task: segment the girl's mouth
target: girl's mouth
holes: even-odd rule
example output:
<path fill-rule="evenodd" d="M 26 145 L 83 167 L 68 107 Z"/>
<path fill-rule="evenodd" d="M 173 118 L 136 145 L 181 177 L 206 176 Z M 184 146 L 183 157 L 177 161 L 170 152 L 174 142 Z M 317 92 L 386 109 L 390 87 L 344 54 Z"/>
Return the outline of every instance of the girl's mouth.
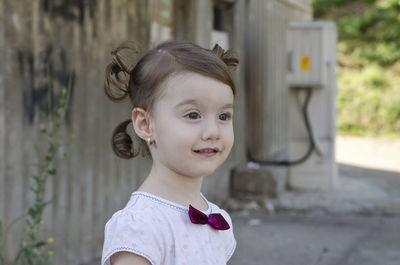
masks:
<path fill-rule="evenodd" d="M 194 152 L 200 155 L 207 156 L 205 157 L 209 157 L 213 156 L 219 152 L 218 148 L 203 148 L 205 149 L 194 150 Z"/>

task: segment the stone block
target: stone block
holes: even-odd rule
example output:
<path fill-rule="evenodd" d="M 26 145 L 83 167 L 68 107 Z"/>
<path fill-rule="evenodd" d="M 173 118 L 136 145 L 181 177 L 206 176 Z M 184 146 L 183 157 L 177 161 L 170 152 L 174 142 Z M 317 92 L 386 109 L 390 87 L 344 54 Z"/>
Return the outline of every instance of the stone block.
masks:
<path fill-rule="evenodd" d="M 285 188 L 287 181 L 287 168 L 259 166 L 258 164 L 248 163 L 245 165 L 234 168 L 231 172 L 230 191 L 230 197 L 241 199 L 262 200 L 269 198 L 276 198 L 280 192 Z"/>

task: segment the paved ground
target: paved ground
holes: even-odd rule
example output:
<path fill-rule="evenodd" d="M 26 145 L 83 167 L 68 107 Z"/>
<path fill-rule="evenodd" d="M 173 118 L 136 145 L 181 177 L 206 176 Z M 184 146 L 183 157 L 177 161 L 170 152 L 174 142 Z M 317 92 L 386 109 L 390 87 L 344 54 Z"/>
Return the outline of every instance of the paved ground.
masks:
<path fill-rule="evenodd" d="M 286 214 L 269 215 L 258 213 L 237 212 L 232 214 L 234 222 L 234 229 L 238 244 L 235 252 L 228 265 L 241 265 L 245 264 L 254 265 L 373 265 L 400 265 L 400 218 L 351 216 L 304 215 Z"/>
<path fill-rule="evenodd" d="M 400 172 L 400 140 L 395 140 L 377 139 L 356 137 L 344 136 L 336 137 L 336 158 L 337 162 L 367 168 L 379 169 L 389 171 Z"/>
<path fill-rule="evenodd" d="M 231 213 L 234 223 L 234 229 L 238 245 L 229 265 L 247 264 L 252 265 L 363 265 L 400 265 L 400 141 L 387 141 L 349 137 L 340 137 L 337 141 L 337 160 L 339 164 L 339 188 L 331 192 L 286 192 L 280 195 L 278 200 L 269 201 L 269 209 L 276 213 L 269 213 L 259 210 L 252 211 L 248 210 L 237 211 Z"/>

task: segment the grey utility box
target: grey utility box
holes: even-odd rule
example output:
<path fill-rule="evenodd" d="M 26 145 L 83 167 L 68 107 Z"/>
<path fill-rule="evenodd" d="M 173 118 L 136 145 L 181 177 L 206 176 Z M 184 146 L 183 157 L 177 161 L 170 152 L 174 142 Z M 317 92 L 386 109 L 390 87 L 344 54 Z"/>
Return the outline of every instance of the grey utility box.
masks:
<path fill-rule="evenodd" d="M 335 64 L 336 58 L 336 28 L 334 22 L 324 21 L 298 21 L 290 24 L 287 33 L 287 54 L 288 64 L 287 79 L 289 87 L 298 87 L 309 86 L 319 88 L 328 87 L 330 81 L 330 69 Z"/>
<path fill-rule="evenodd" d="M 337 36 L 335 24 L 330 21 L 297 21 L 289 24 L 286 37 L 287 65 L 287 83 L 289 91 L 289 123 L 288 127 L 289 149 L 289 155 L 292 160 L 299 158 L 307 151 L 310 142 L 301 112 L 300 103 L 304 105 L 305 91 L 301 88 L 312 87 L 312 94 L 308 108 L 308 115 L 316 144 L 316 148 L 310 157 L 304 163 L 289 167 L 289 185 L 294 188 L 298 188 L 322 190 L 330 190 L 337 185 L 337 169 L 335 161 L 336 110 L 336 52 Z"/>

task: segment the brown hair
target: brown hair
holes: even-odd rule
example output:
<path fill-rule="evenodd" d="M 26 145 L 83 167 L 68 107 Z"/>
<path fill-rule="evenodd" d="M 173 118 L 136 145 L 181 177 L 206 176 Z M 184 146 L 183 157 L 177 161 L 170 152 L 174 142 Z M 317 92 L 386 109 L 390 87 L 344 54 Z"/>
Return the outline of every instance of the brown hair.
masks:
<path fill-rule="evenodd" d="M 216 44 L 212 50 L 205 49 L 195 44 L 185 41 L 167 41 L 159 45 L 155 48 L 147 52 L 136 64 L 123 62 L 122 52 L 126 51 L 137 54 L 138 50 L 132 41 L 123 43 L 111 52 L 112 56 L 112 61 L 106 68 L 106 78 L 104 88 L 106 94 L 113 102 L 120 102 L 129 97 L 134 108 L 139 107 L 147 111 L 151 112 L 153 104 L 159 95 L 159 88 L 161 83 L 172 74 L 182 72 L 192 72 L 216 79 L 230 86 L 234 94 L 236 89 L 234 80 L 232 74 L 238 64 L 238 60 L 233 54 L 231 50 L 225 52 L 221 47 Z M 143 156 L 151 155 L 145 141 L 139 138 L 139 146 L 134 150 L 133 142 L 126 130 L 131 120 L 128 119 L 121 123 L 115 128 L 111 138 L 113 150 L 117 156 L 127 159 L 137 156 L 141 152 Z"/>

